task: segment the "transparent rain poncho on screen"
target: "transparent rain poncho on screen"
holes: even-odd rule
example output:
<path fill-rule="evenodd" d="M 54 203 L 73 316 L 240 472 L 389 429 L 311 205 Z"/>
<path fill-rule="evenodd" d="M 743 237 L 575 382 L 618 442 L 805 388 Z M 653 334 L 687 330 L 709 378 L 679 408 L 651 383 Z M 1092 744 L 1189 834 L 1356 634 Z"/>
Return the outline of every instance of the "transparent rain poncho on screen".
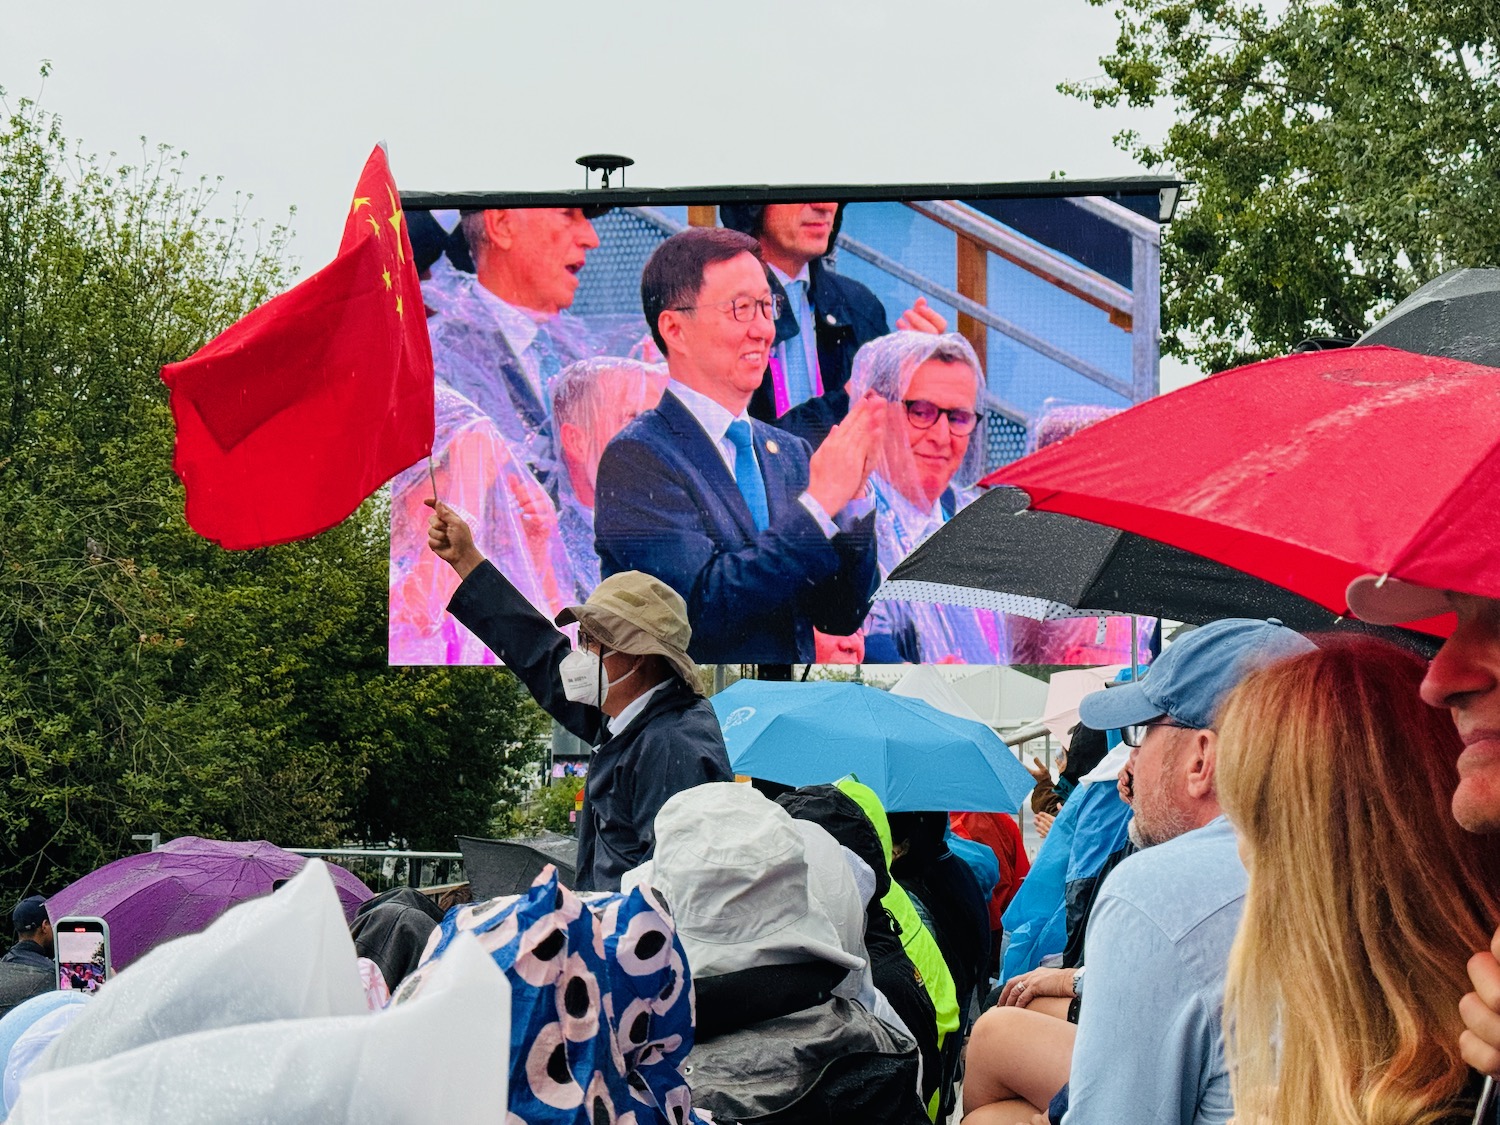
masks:
<path fill-rule="evenodd" d="M 876 469 L 869 478 L 874 489 L 879 570 L 883 580 L 898 563 L 946 522 L 945 502 L 954 512 L 978 497 L 973 483 L 982 474 L 984 441 L 984 376 L 972 347 L 962 336 L 901 331 L 870 341 L 855 356 L 849 387 L 851 404 L 872 391 L 892 405 L 887 420 L 887 438 Z M 866 637 L 883 634 L 891 637 L 902 660 L 912 662 L 1008 663 L 1010 659 L 1009 615 L 977 608 L 903 601 L 876 600 L 865 622 Z M 933 502 L 917 492 L 917 471 L 909 437 L 913 434 L 903 403 L 919 367 L 931 360 L 966 366 L 973 372 L 975 394 L 968 406 L 980 413 L 980 421 L 967 437 L 967 449 L 948 478 L 944 496 Z"/>

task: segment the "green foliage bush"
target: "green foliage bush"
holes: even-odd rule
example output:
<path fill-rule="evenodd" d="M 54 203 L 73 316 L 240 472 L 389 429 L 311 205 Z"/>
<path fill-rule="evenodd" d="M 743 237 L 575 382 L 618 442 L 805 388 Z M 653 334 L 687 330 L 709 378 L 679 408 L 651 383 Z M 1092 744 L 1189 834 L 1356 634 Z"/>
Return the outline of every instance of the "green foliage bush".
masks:
<path fill-rule="evenodd" d="M 527 802 L 512 807 L 496 820 L 492 828 L 493 837 L 500 838 L 534 834 L 547 830 L 565 835 L 577 835 L 577 825 L 572 815 L 576 810 L 577 796 L 584 786 L 586 779 L 579 777 L 568 777 L 553 781 L 535 792 Z"/>
<path fill-rule="evenodd" d="M 1493 202 L 1500 172 L 1500 24 L 1494 3 L 1457 4 L 1431 0 L 1296 0 L 1268 9 L 1253 0 L 1089 0 L 1115 13 L 1120 29 L 1114 53 L 1101 60 L 1105 74 L 1096 81 L 1064 83 L 1061 88 L 1100 105 L 1171 105 L 1175 121 L 1159 144 L 1125 132 L 1117 140 L 1145 166 L 1175 170 L 1192 182 L 1184 203 L 1166 233 L 1162 255 L 1164 352 L 1192 359 L 1209 372 L 1282 352 L 1316 334 L 1356 337 L 1408 292 L 1450 268 L 1500 265 L 1500 214 Z"/>
<path fill-rule="evenodd" d="M 56 118 L 24 99 L 11 108 L 0 93 L 7 117 L 0 129 L 0 762 L 0 889 L 7 903 L 24 890 L 53 891 L 77 875 L 135 849 L 132 833 L 193 834 L 311 846 L 395 842 L 411 847 L 450 849 L 454 832 L 482 833 L 501 804 L 513 802 L 543 753 L 544 717 L 511 676 L 488 669 L 393 669 L 386 665 L 386 501 L 377 495 L 347 521 L 312 540 L 269 549 L 228 553 L 200 538 L 183 522 L 183 491 L 171 468 L 174 431 L 159 368 L 190 353 L 288 283 L 285 228 L 246 223 L 243 199 L 226 209 L 213 183 L 187 179 L 181 155 L 162 147 L 127 165 L 106 164 L 69 145 Z"/>

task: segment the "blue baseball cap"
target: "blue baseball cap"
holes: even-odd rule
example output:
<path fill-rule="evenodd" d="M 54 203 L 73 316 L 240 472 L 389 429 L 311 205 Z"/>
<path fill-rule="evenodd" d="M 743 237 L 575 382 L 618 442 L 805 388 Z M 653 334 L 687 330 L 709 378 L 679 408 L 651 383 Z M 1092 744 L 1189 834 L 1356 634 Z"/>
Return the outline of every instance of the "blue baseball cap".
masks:
<path fill-rule="evenodd" d="M 22 899 L 12 912 L 13 925 L 17 933 L 27 932 L 36 928 L 48 920 L 45 897 L 40 895 L 35 895 Z"/>
<path fill-rule="evenodd" d="M 1315 644 L 1276 620 L 1223 619 L 1197 629 L 1167 647 L 1140 680 L 1095 692 L 1083 698 L 1079 710 L 1081 722 L 1095 730 L 1108 730 L 1143 723 L 1164 714 L 1194 729 L 1210 729 L 1225 698 L 1249 673 L 1276 661 L 1315 650 Z"/>

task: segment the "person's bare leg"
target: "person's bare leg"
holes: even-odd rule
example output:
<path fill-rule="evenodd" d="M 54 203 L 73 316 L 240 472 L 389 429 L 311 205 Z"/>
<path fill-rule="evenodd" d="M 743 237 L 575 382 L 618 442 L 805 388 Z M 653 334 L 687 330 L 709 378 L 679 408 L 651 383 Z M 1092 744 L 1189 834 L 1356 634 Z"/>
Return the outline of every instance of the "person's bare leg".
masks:
<path fill-rule="evenodd" d="M 965 1117 L 985 1105 L 1020 1098 L 1034 1106 L 1046 1106 L 1061 1087 L 1067 1082 L 1076 1027 L 1064 1020 L 1016 1007 L 993 1007 L 977 1020 L 967 1047 L 963 1098 Z"/>
<path fill-rule="evenodd" d="M 1044 1112 L 1023 1099 L 1008 1099 L 981 1107 L 963 1117 L 960 1125 L 1030 1125 L 1037 1114 Z"/>
<path fill-rule="evenodd" d="M 1046 1015 L 1066 1021 L 1068 1010 L 1072 1002 L 1070 998 L 1044 996 L 1035 998 L 1024 1007 L 1029 1011 Z"/>

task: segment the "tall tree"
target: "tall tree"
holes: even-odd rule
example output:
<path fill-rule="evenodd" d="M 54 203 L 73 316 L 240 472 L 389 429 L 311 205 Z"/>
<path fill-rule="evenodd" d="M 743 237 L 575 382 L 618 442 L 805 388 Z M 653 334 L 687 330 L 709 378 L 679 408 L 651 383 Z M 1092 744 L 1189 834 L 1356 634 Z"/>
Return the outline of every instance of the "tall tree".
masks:
<path fill-rule="evenodd" d="M 1493 3 L 1456 4 L 1435 0 L 1292 0 L 1277 17 L 1247 0 L 1088 0 L 1114 11 L 1120 27 L 1114 53 L 1102 59 L 1104 78 L 1059 87 L 1098 105 L 1146 106 L 1168 98 L 1176 118 L 1160 144 L 1126 132 L 1116 140 L 1146 167 L 1172 167 L 1193 183 L 1186 201 L 1166 233 L 1162 256 L 1164 350 L 1215 370 L 1278 353 L 1313 335 L 1356 336 L 1411 289 L 1455 266 L 1500 265 L 1500 212 L 1493 203 L 1500 163 L 1500 11 Z"/>
<path fill-rule="evenodd" d="M 158 368 L 187 354 L 285 284 L 283 229 L 247 225 L 238 206 L 223 218 L 211 184 L 186 180 L 180 156 L 162 148 L 129 167 L 108 167 L 70 147 L 56 118 L 21 100 L 0 129 L 0 763 L 0 891 L 48 890 L 131 849 L 131 833 L 198 834 L 313 846 L 363 840 L 449 848 L 455 831 L 482 831 L 541 752 L 544 718 L 510 676 L 487 669 L 391 669 L 385 664 L 386 542 L 384 501 L 374 498 L 343 524 L 310 541 L 250 552 L 228 553 L 195 536 L 184 523 L 182 490 L 171 469 L 173 428 Z"/>

